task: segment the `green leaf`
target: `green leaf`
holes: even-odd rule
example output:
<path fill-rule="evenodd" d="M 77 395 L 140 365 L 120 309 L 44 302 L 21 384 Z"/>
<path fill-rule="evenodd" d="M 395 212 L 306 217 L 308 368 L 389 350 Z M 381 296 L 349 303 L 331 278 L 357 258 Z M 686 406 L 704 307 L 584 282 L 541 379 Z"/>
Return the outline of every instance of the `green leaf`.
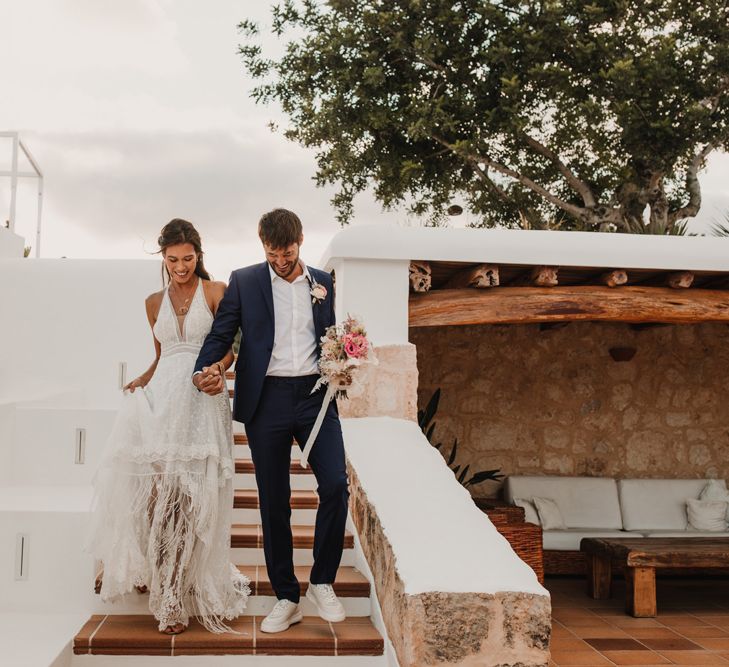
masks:
<path fill-rule="evenodd" d="M 727 148 L 729 140 L 729 99 L 724 88 L 729 77 L 729 12 L 725 2 L 682 3 L 675 0 L 566 2 L 550 0 L 538 3 L 465 0 L 455 3 L 412 1 L 407 2 L 284 0 L 272 7 L 269 30 L 244 17 L 240 25 L 240 53 L 244 69 L 254 83 L 249 93 L 257 103 L 282 110 L 288 121 L 284 136 L 315 152 L 317 185 L 336 189 L 331 201 L 339 224 L 347 224 L 354 214 L 353 198 L 371 187 L 383 207 L 410 212 L 426 224 L 447 225 L 446 209 L 456 200 L 464 202 L 473 226 L 669 234 L 675 227 L 675 214 L 690 201 L 688 169 L 694 156 L 708 145 Z M 527 139 L 537 140 L 548 151 L 540 150 Z M 280 40 L 269 48 L 268 35 Z"/>
<path fill-rule="evenodd" d="M 497 481 L 504 478 L 504 475 L 500 473 L 500 469 L 496 469 L 492 470 L 488 470 L 479 472 L 474 474 L 465 484 L 465 486 L 468 486 L 490 480 L 493 481 Z"/>
<path fill-rule="evenodd" d="M 465 466 L 460 475 L 458 478 L 459 483 L 463 484 L 464 481 L 466 477 L 468 471 L 470 467 L 470 464 Z"/>
<path fill-rule="evenodd" d="M 455 438 L 454 442 L 450 455 L 447 461 L 447 465 L 450 466 L 454 463 L 455 459 L 456 459 L 457 453 L 458 440 L 456 439 Z"/>

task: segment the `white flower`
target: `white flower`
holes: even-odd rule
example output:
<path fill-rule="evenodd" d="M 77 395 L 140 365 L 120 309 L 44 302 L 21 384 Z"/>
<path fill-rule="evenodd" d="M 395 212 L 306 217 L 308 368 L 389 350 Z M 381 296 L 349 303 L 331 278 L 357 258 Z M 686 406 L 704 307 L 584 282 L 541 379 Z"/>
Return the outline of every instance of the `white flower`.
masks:
<path fill-rule="evenodd" d="M 310 292 L 312 299 L 312 303 L 321 303 L 326 297 L 328 293 L 326 288 L 322 285 L 318 283 L 314 282 L 311 287 Z"/>

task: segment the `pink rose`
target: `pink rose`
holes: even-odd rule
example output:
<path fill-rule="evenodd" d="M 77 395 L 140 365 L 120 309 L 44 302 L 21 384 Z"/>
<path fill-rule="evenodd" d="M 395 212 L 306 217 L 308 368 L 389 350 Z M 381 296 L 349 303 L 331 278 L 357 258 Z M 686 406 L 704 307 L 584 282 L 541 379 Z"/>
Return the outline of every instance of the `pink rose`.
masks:
<path fill-rule="evenodd" d="M 343 340 L 346 354 L 351 358 L 361 358 L 367 356 L 368 342 L 366 338 L 360 335 L 349 334 L 345 334 Z"/>

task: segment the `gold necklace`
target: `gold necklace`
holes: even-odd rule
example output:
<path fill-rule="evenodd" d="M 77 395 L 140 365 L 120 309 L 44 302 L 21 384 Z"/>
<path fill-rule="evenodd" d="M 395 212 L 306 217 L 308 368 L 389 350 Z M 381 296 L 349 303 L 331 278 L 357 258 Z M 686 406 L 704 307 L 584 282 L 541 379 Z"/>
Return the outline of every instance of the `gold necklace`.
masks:
<path fill-rule="evenodd" d="M 178 307 L 174 305 L 174 301 L 172 304 L 176 314 L 181 315 L 186 315 L 189 310 L 188 304 L 195 293 L 197 289 L 197 281 L 194 288 L 191 291 L 190 296 L 184 301 L 183 305 Z M 175 283 L 170 283 L 171 287 L 175 286 L 174 291 L 176 295 L 180 289 L 173 284 Z M 199 281 L 199 276 L 197 280 Z"/>

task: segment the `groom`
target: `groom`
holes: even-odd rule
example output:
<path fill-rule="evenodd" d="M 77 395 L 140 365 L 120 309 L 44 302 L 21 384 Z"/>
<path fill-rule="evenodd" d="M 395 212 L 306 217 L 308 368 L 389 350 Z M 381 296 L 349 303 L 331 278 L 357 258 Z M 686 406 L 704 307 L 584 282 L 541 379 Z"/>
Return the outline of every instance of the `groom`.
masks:
<path fill-rule="evenodd" d="M 230 350 L 238 330 L 242 333 L 236 366 L 233 418 L 245 425 L 258 487 L 267 571 L 278 602 L 261 624 L 262 632 L 280 632 L 303 619 L 299 606 L 300 585 L 294 573 L 290 499 L 290 463 L 293 438 L 303 448 L 324 400 L 325 388 L 311 392 L 319 376 L 317 364 L 320 353 L 320 340 L 327 327 L 335 323 L 332 277 L 325 272 L 306 266 L 299 256 L 304 234 L 297 214 L 284 209 L 276 209 L 261 216 L 258 229 L 267 261 L 234 271 L 196 363 L 193 382 L 198 389 L 212 395 L 224 390 L 224 379 L 214 364 Z M 335 401 L 330 403 L 309 460 L 318 485 L 319 505 L 315 521 L 314 562 L 306 595 L 323 619 L 331 622 L 344 621 L 345 613 L 332 588 L 342 555 L 349 497 L 341 428 Z"/>

